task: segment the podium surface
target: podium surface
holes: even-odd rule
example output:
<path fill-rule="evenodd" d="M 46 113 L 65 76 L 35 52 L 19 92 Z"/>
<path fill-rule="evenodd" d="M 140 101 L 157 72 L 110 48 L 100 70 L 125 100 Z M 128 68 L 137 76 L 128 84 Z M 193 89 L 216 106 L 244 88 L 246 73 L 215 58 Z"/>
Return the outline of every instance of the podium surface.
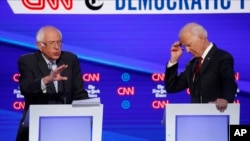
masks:
<path fill-rule="evenodd" d="M 81 140 L 88 141 L 101 141 L 102 137 L 102 132 L 103 110 L 103 105 L 101 104 L 97 106 L 83 106 L 61 105 L 30 105 L 29 114 L 29 141 L 53 141 L 57 140 L 64 141 L 83 141 Z"/>

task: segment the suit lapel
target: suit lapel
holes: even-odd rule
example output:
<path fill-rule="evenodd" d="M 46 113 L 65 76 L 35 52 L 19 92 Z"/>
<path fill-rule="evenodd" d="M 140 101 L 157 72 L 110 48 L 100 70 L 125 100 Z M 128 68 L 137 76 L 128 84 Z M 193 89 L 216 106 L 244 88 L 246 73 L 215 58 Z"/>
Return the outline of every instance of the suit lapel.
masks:
<path fill-rule="evenodd" d="M 197 58 L 196 60 L 195 58 L 195 63 L 193 64 L 192 75 L 192 79 L 193 85 L 194 87 L 196 83 L 198 78 L 199 78 L 199 73 L 198 76 L 195 76 L 195 68 L 198 62 Z"/>
<path fill-rule="evenodd" d="M 191 70 L 187 73 L 189 73 L 188 78 L 189 76 L 188 81 L 190 82 L 188 82 L 190 85 L 192 89 L 194 82 L 193 84 L 194 80 L 193 81 L 194 77 L 192 76 L 194 76 L 194 72 L 195 66 L 197 62 L 195 58 L 194 58 L 192 59 L 191 59 L 190 63 L 187 65 L 190 65 L 189 69 L 190 68 L 189 70 Z"/>
<path fill-rule="evenodd" d="M 43 77 L 44 76 L 45 76 L 49 74 L 50 72 L 48 68 L 48 65 L 46 63 L 46 61 L 45 61 L 40 53 L 36 53 L 36 55 L 38 59 L 38 61 L 37 66 Z"/>
<path fill-rule="evenodd" d="M 204 60 L 200 71 L 200 75 L 202 75 L 211 61 L 213 60 L 213 56 L 215 53 L 217 49 L 215 46 L 213 46 L 206 56 Z"/>
<path fill-rule="evenodd" d="M 199 80 L 206 69 L 207 67 L 213 59 L 213 56 L 217 49 L 217 48 L 214 44 L 213 46 L 206 56 L 202 64 L 199 75 L 195 78 L 194 83 L 195 84 L 196 84 L 198 80 Z"/>

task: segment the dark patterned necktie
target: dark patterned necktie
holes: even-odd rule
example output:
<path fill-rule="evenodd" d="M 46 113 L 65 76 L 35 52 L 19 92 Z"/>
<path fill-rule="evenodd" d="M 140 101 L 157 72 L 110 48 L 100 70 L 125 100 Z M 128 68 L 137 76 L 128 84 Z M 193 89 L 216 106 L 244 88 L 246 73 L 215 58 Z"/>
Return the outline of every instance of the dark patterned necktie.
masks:
<path fill-rule="evenodd" d="M 48 68 L 50 72 L 50 73 L 53 72 L 54 68 L 55 69 L 56 62 L 55 61 L 52 61 L 48 62 Z M 58 92 L 58 81 L 53 81 L 55 88 L 56 92 Z M 54 67 L 53 68 L 53 66 L 54 66 Z"/>
<path fill-rule="evenodd" d="M 48 62 L 48 68 L 50 72 L 52 71 L 52 67 L 53 63 L 52 62 Z"/>
<path fill-rule="evenodd" d="M 48 68 L 51 73 L 53 70 L 53 65 L 55 65 L 55 62 L 54 61 L 50 61 L 49 63 L 48 61 Z"/>
<path fill-rule="evenodd" d="M 195 75 L 196 77 L 199 73 L 200 69 L 202 65 L 202 57 L 197 57 L 196 60 L 197 58 L 197 63 L 196 64 L 194 72 L 195 70 Z"/>

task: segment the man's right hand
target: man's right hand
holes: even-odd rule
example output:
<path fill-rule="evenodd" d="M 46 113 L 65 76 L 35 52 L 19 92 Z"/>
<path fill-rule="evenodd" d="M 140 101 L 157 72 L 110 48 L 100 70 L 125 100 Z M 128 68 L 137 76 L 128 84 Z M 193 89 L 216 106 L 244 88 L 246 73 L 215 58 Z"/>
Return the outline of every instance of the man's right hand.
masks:
<path fill-rule="evenodd" d="M 178 61 L 181 56 L 183 52 L 182 48 L 181 47 L 181 42 L 179 41 L 177 41 L 173 43 L 171 47 L 171 56 L 170 61 L 171 63 L 175 63 L 178 62 Z"/>
<path fill-rule="evenodd" d="M 67 77 L 63 76 L 61 76 L 61 72 L 69 66 L 64 64 L 58 67 L 52 72 L 51 71 L 50 75 L 44 77 L 43 79 L 43 83 L 46 85 L 49 83 L 54 81 L 67 80 Z"/>

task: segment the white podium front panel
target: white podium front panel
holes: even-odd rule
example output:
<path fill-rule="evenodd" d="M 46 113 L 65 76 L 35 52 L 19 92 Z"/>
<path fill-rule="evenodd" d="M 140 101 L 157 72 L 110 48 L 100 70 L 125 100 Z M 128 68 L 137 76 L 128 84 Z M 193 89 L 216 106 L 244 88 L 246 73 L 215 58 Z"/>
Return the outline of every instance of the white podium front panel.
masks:
<path fill-rule="evenodd" d="M 223 112 L 217 111 L 215 104 L 167 104 L 166 106 L 164 119 L 166 128 L 166 141 L 212 141 L 228 141 L 228 137 L 229 125 L 235 125 L 239 124 L 239 120 L 240 104 L 228 104 L 227 109 Z"/>
<path fill-rule="evenodd" d="M 70 141 L 68 140 L 77 141 L 92 141 L 92 117 L 88 116 L 81 116 L 83 117 L 77 116 L 62 116 L 54 117 L 48 116 L 50 117 L 44 116 L 46 117 L 41 116 L 40 118 L 39 127 L 39 141 Z"/>
<path fill-rule="evenodd" d="M 72 107 L 72 105 L 31 105 L 29 110 L 30 114 L 29 123 L 29 141 L 53 141 L 57 140 L 64 141 L 80 141 L 84 140 L 85 141 L 101 141 L 102 137 L 102 132 L 103 110 L 103 105 L 101 104 L 98 106 L 86 106 Z"/>
<path fill-rule="evenodd" d="M 208 115 L 186 115 L 182 116 L 176 116 L 176 124 L 175 137 L 176 141 L 228 141 L 229 135 L 228 137 L 229 123 L 229 116 L 227 115 L 212 115 L 214 116 Z"/>

